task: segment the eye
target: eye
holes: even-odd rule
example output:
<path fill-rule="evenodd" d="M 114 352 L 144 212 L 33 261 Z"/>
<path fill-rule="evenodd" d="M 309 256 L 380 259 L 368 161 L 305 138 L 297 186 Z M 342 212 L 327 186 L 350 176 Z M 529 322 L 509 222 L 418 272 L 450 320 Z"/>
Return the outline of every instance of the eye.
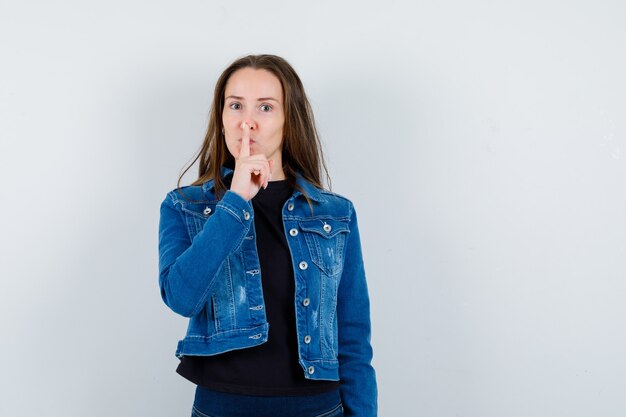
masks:
<path fill-rule="evenodd" d="M 234 102 L 229 105 L 229 108 L 235 110 L 239 110 L 241 107 L 240 103 Z"/>
<path fill-rule="evenodd" d="M 268 112 L 272 110 L 272 106 L 267 104 L 264 104 L 260 106 L 261 111 L 266 112 Z"/>

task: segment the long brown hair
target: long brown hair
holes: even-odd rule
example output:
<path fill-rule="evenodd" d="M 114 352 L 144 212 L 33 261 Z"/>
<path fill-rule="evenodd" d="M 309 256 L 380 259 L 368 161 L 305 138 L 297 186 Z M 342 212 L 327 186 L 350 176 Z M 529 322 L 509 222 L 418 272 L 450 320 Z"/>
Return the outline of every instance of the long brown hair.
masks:
<path fill-rule="evenodd" d="M 244 68 L 262 69 L 268 71 L 278 78 L 282 87 L 285 119 L 283 129 L 282 156 L 283 171 L 290 185 L 306 195 L 296 183 L 296 172 L 300 173 L 302 177 L 319 188 L 324 188 L 321 178 L 323 173 L 330 189 L 330 180 L 312 110 L 301 81 L 294 69 L 285 59 L 275 55 L 265 54 L 261 55 L 249 55 L 238 59 L 225 69 L 216 83 L 207 131 L 200 150 L 194 159 L 179 177 L 177 185 L 180 189 L 180 180 L 200 157 L 198 178 L 190 185 L 199 185 L 211 179 L 214 180 L 216 194 L 219 199 L 228 190 L 221 176 L 221 166 L 234 169 L 235 160 L 227 148 L 223 134 L 222 116 L 226 84 L 233 73 Z"/>

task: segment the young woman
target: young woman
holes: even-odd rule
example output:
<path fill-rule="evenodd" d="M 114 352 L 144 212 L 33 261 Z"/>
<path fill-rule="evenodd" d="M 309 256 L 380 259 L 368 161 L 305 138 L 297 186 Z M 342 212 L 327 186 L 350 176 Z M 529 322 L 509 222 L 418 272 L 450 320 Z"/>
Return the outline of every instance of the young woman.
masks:
<path fill-rule="evenodd" d="M 160 207 L 159 242 L 159 283 L 163 300 L 174 312 L 190 318 L 186 335 L 178 344 L 176 355 L 181 361 L 176 372 L 197 385 L 191 416 L 257 416 L 377 416 L 377 385 L 371 359 L 369 300 L 355 210 L 350 200 L 324 189 L 321 178 L 325 166 L 311 108 L 298 75 L 284 59 L 273 55 L 250 55 L 237 60 L 224 71 L 217 82 L 206 137 L 196 160 L 200 157 L 199 178 L 189 186 L 179 187 L 169 192 Z"/>

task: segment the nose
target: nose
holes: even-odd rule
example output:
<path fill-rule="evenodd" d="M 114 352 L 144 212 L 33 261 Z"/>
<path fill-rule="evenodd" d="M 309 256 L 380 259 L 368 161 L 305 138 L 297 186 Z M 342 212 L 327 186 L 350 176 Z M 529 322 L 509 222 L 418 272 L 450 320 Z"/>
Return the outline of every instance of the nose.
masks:
<path fill-rule="evenodd" d="M 240 126 L 243 130 L 243 124 L 246 123 L 250 128 L 250 130 L 254 130 L 256 127 L 256 123 L 252 120 L 249 118 L 247 118 L 243 120 Z"/>

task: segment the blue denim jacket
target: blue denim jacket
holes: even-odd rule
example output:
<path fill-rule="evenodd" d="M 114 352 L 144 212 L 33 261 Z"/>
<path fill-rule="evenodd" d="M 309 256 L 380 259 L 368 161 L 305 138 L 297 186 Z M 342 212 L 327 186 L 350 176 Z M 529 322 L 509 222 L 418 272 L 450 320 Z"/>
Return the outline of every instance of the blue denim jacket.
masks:
<path fill-rule="evenodd" d="M 229 190 L 218 201 L 212 180 L 200 185 L 182 187 L 183 195 L 176 189 L 169 192 L 160 207 L 159 242 L 159 284 L 163 300 L 173 311 L 190 319 L 184 339 L 178 342 L 176 356 L 193 355 L 213 355 L 232 350 L 255 346 L 268 341 L 269 324 L 266 318 L 255 235 L 253 206 L 235 193 Z M 298 175 L 297 182 L 312 201 L 312 209 L 297 189 L 283 206 L 283 224 L 292 259 L 295 282 L 295 308 L 299 361 L 306 379 L 340 380 L 340 390 L 346 416 L 377 416 L 377 385 L 371 359 L 369 299 L 355 210 L 349 200 L 336 194 L 319 189 Z M 231 175 L 233 170 L 222 168 L 223 176 Z"/>

